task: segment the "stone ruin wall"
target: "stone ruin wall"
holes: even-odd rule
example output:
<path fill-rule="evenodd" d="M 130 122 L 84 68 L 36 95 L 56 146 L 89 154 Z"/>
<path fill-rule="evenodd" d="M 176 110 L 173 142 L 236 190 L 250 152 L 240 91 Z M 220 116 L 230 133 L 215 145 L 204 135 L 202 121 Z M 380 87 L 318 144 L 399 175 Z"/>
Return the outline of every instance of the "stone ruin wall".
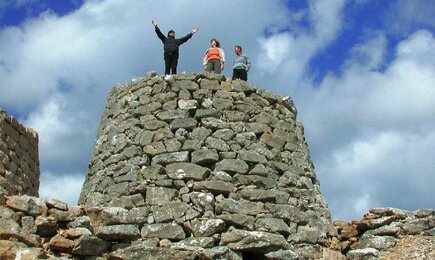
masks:
<path fill-rule="evenodd" d="M 34 196 L 20 195 L 22 190 L 29 190 L 24 185 L 8 190 L 3 185 L 0 195 L 0 259 L 145 259 L 231 259 L 235 260 L 256 259 L 435 259 L 435 209 L 423 209 L 412 212 L 391 208 L 375 208 L 366 213 L 362 220 L 349 222 L 335 221 L 333 231 L 329 233 L 329 212 L 320 194 L 303 136 L 301 125 L 295 119 L 296 111 L 289 100 L 238 82 L 220 82 L 220 87 L 214 84 L 223 78 L 207 75 L 182 75 L 166 80 L 150 72 L 146 77 L 114 88 L 110 95 L 96 144 L 93 159 L 89 169 L 87 189 L 83 188 L 82 201 L 93 205 L 81 205 L 72 207 L 55 199 L 44 200 L 37 197 L 37 188 L 33 189 Z M 296 136 L 294 145 L 279 145 L 284 152 L 279 153 L 270 142 L 271 138 L 262 137 L 264 133 L 263 125 L 245 123 L 253 130 L 258 143 L 264 143 L 275 156 L 265 162 L 263 170 L 249 171 L 245 176 L 256 175 L 260 172 L 276 181 L 277 185 L 272 185 L 258 179 L 251 185 L 242 184 L 231 190 L 221 182 L 213 182 L 214 178 L 233 185 L 233 181 L 238 173 L 224 174 L 210 167 L 211 162 L 218 163 L 215 156 L 195 157 L 192 150 L 189 158 L 203 158 L 197 166 L 209 168 L 208 173 L 198 175 L 210 179 L 207 185 L 194 186 L 204 181 L 189 179 L 204 171 L 193 171 L 195 167 L 169 174 L 165 162 L 160 168 L 153 154 L 127 160 L 125 151 L 130 145 L 125 137 L 131 138 L 132 126 L 126 116 L 134 106 L 137 116 L 141 102 L 164 109 L 175 108 L 161 95 L 173 91 L 185 100 L 190 97 L 184 88 L 188 80 L 200 83 L 187 91 L 195 93 L 192 97 L 198 97 L 201 92 L 209 93 L 196 106 L 219 106 L 223 103 L 217 96 L 230 93 L 235 98 L 240 96 L 244 100 L 269 102 L 269 106 L 262 106 L 273 118 L 282 114 L 275 111 L 282 103 L 291 119 Z M 33 130 L 22 127 L 4 112 L 0 110 L 1 171 L 9 170 L 16 156 L 7 157 L 18 149 L 5 151 L 6 146 L 17 147 L 14 137 L 26 134 L 33 135 L 34 161 L 37 166 L 37 135 Z M 126 165 L 139 166 L 143 184 L 150 187 L 150 192 L 140 184 L 137 189 L 126 189 L 136 194 L 121 195 L 122 189 L 108 189 L 100 194 L 88 187 L 96 187 L 110 177 L 112 181 L 131 172 L 125 170 Z M 157 144 L 149 146 L 159 136 L 156 123 L 152 138 L 142 136 L 132 139 L 148 149 L 156 146 L 169 153 L 168 142 L 163 142 L 164 147 Z M 287 150 L 298 155 L 291 163 L 287 173 L 275 162 Z M 170 188 L 169 183 L 180 189 L 169 201 L 166 192 L 154 194 L 154 187 Z M 254 140 L 242 138 L 244 147 L 233 152 L 218 152 L 219 156 L 233 157 L 247 147 L 245 141 Z M 91 175 L 103 170 L 108 174 L 90 185 Z M 193 140 L 193 128 L 185 127 L 188 132 L 183 143 Z M 96 161 L 105 157 L 105 162 L 111 155 L 115 160 L 103 166 Z M 198 116 L 200 126 L 206 128 L 210 119 Z M 40 167 L 36 167 L 28 176 L 38 176 Z M 218 130 L 215 126 L 209 136 L 216 138 Z M 161 105 L 145 100 L 153 96 Z M 178 124 L 190 125 L 189 120 L 178 120 Z M 118 183 L 141 184 L 128 179 Z M 312 183 L 309 188 L 304 177 L 308 175 Z M 228 126 L 237 121 L 231 121 L 221 124 Z M 147 171 L 151 166 L 158 167 L 155 171 Z M 276 123 L 271 133 L 277 135 Z M 248 160 L 248 168 L 256 167 Z M 290 174 L 299 168 L 297 176 Z M 282 176 L 277 180 L 272 173 Z M 323 237 L 332 233 L 334 237 L 328 238 Z M 104 141 L 109 132 L 112 137 Z M 166 125 L 173 126 L 175 119 Z M 322 256 L 317 251 L 324 248 Z M 195 119 L 196 113 L 188 113 Z M 124 174 L 116 173 L 123 168 Z M 122 130 L 122 135 L 113 129 Z M 282 191 L 290 194 L 284 197 Z M 117 128 L 123 124 L 127 128 Z M 223 184 L 218 189 L 216 183 Z M 252 110 L 242 109 L 247 113 Z M 157 198 L 149 195 L 163 196 Z"/>
<path fill-rule="evenodd" d="M 239 251 L 263 254 L 279 250 L 290 250 L 303 255 L 315 255 L 321 252 L 331 234 L 332 224 L 328 207 L 322 196 L 300 122 L 296 118 L 296 110 L 291 99 L 273 94 L 242 81 L 225 81 L 223 75 L 207 74 L 182 74 L 166 78 L 151 72 L 145 77 L 113 88 L 104 111 L 92 158 L 82 191 L 79 203 L 88 207 L 101 206 L 142 209 L 148 215 L 146 224 L 140 227 L 143 236 L 153 236 L 156 229 L 169 229 L 178 234 L 169 238 L 174 241 L 183 241 L 188 238 L 212 237 L 214 245 L 231 246 Z M 253 240 L 257 231 L 269 243 L 262 240 L 245 245 L 241 237 L 247 237 Z"/>
<path fill-rule="evenodd" d="M 39 166 L 38 143 L 38 134 L 33 130 L 22 125 L 14 118 L 0 108 L 0 194 L 9 195 L 25 195 L 38 196 L 40 171 Z"/>

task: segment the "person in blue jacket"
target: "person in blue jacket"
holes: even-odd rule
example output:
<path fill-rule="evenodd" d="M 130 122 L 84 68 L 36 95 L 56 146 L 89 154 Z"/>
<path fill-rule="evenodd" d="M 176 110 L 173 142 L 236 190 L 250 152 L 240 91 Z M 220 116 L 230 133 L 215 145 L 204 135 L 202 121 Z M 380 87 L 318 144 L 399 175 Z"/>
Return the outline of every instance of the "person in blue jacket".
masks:
<path fill-rule="evenodd" d="M 152 24 L 155 28 L 155 31 L 158 37 L 162 42 L 164 46 L 165 73 L 165 75 L 173 74 L 177 74 L 177 70 L 179 54 L 179 46 L 189 40 L 198 30 L 198 28 L 193 28 L 191 32 L 185 36 L 181 38 L 175 39 L 175 32 L 172 30 L 170 30 L 165 37 L 158 26 L 156 21 L 152 20 Z"/>

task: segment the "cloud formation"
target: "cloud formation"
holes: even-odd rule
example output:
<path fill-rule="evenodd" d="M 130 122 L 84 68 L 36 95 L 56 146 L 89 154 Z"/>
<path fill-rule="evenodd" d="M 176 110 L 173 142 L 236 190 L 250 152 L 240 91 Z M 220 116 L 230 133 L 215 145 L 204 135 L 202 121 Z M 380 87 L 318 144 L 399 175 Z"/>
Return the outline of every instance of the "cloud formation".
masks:
<path fill-rule="evenodd" d="M 382 72 L 375 64 L 381 64 L 378 52 L 384 44 L 381 36 L 370 39 L 364 44 L 355 47 L 354 51 L 365 55 L 351 55 L 342 73 L 337 76 L 331 75 L 325 78 L 320 86 L 306 97 L 300 109 L 305 122 L 305 127 L 309 142 L 314 150 L 315 162 L 320 179 L 328 201 L 333 209 L 339 210 L 333 213 L 347 218 L 361 211 L 362 207 L 369 208 L 380 206 L 394 206 L 402 208 L 415 209 L 423 207 L 433 207 L 435 200 L 430 194 L 431 185 L 427 181 L 433 179 L 434 164 L 431 158 L 435 145 L 434 141 L 435 131 L 433 123 L 435 116 L 435 105 L 432 98 L 435 94 L 435 61 L 426 58 L 434 55 L 435 40 L 433 34 L 425 30 L 420 30 L 398 44 L 395 53 L 395 57 Z M 353 205 L 353 213 L 347 212 L 351 210 L 341 205 Z M 419 195 L 425 198 L 419 200 Z"/>
<path fill-rule="evenodd" d="M 27 20 L 18 26 L 1 28 L 0 33 L 0 106 L 16 114 L 27 125 L 40 133 L 41 184 L 40 193 L 42 197 L 56 197 L 71 203 L 77 201 L 107 96 L 112 86 L 139 77 L 152 70 L 163 73 L 162 45 L 154 33 L 150 20 L 156 19 L 163 32 L 173 29 L 179 37 L 189 33 L 192 27 L 199 27 L 200 31 L 181 47 L 179 71 L 195 72 L 201 70 L 202 56 L 211 37 L 220 40 L 228 60 L 224 73 L 230 77 L 233 45 L 241 45 L 251 59 L 253 66 L 248 80 L 259 87 L 266 88 L 279 94 L 293 96 L 299 111 L 323 193 L 330 205 L 334 218 L 357 219 L 371 207 L 392 206 L 408 209 L 435 206 L 430 185 L 435 180 L 434 163 L 430 157 L 435 148 L 435 101 L 435 47 L 433 17 L 418 12 L 416 7 L 431 9 L 430 1 L 398 1 L 389 5 L 380 25 L 375 28 L 366 28 L 349 50 L 340 50 L 346 59 L 336 68 L 331 68 L 319 79 L 316 71 L 311 70 L 310 64 L 315 58 L 339 53 L 327 53 L 331 47 L 340 44 L 342 33 L 350 28 L 346 10 L 372 4 L 377 0 L 354 1 L 335 0 L 311 1 L 305 5 L 294 7 L 287 1 L 268 1 L 254 0 L 207 2 L 198 0 L 162 1 L 149 1 L 91 0 L 85 2 L 80 8 L 63 16 L 47 11 Z M 394 25 L 410 29 L 401 37 L 393 36 Z M 216 23 L 205 10 L 212 10 L 224 16 Z M 388 17 L 398 13 L 407 19 L 393 21 Z M 399 5 L 403 2 L 413 7 L 404 12 Z M 61 184 L 68 192 L 56 190 Z"/>

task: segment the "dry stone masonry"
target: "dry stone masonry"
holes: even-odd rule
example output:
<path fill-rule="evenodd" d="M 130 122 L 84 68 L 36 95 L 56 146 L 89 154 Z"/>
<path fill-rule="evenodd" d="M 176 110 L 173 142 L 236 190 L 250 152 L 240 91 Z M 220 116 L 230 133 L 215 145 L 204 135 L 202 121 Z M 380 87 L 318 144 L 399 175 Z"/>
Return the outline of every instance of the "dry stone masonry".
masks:
<path fill-rule="evenodd" d="M 100 227 L 98 234 L 113 233 L 115 228 L 131 231 L 129 237 L 112 238 L 108 240 L 133 240 L 140 237 L 147 243 L 157 240 L 158 249 L 203 248 L 216 253 L 220 250 L 234 254 L 234 259 L 254 257 L 265 257 L 269 259 L 281 259 L 283 255 L 313 256 L 320 255 L 333 231 L 329 210 L 322 196 L 304 137 L 302 125 L 296 118 L 297 113 L 291 99 L 255 87 L 243 81 L 225 81 L 224 76 L 213 74 L 185 74 L 163 77 L 151 72 L 144 77 L 123 85 L 115 86 L 111 92 L 103 115 L 92 158 L 80 198 L 80 204 L 89 207 L 118 207 L 139 212 L 140 217 L 146 216 L 142 223 L 127 221 L 120 227 L 106 223 Z M 123 249 L 114 254 L 133 254 L 144 250 L 142 246 L 136 245 Z"/>
<path fill-rule="evenodd" d="M 423 209 L 412 212 L 393 208 L 376 208 L 371 210 L 359 221 L 346 222 L 340 221 L 331 222 L 328 208 L 320 192 L 301 126 L 290 98 L 278 96 L 242 81 L 225 81 L 223 76 L 211 74 L 183 74 L 173 77 L 162 77 L 151 71 L 145 77 L 113 88 L 104 113 L 80 200 L 80 205 L 72 207 L 58 200 L 37 198 L 39 170 L 37 135 L 33 130 L 22 127 L 17 121 L 0 109 L 1 180 L 0 205 L 0 260 L 33 259 L 128 260 L 132 259 L 189 260 L 253 260 L 322 259 L 326 260 L 413 259 L 435 259 L 435 209 Z"/>
<path fill-rule="evenodd" d="M 19 194 L 26 195 L 38 196 L 39 182 L 39 173 L 38 136 L 35 131 L 22 125 L 14 118 L 0 108 L 0 194 L 9 195 L 15 195 Z"/>

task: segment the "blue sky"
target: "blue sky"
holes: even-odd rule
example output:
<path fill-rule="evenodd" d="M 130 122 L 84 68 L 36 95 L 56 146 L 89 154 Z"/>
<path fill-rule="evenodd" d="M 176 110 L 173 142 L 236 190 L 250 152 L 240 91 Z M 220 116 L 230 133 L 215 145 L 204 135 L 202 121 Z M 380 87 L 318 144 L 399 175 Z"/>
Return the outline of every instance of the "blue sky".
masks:
<path fill-rule="evenodd" d="M 280 95 L 290 95 L 297 106 L 323 195 L 329 204 L 334 219 L 360 219 L 369 208 L 389 206 L 412 210 L 427 207 L 434 208 L 433 184 L 435 180 L 435 162 L 432 155 L 435 150 L 435 15 L 435 6 L 432 0 L 348 0 L 272 1 L 252 0 L 208 2 L 199 0 L 159 1 L 143 0 L 109 0 L 67 1 L 7 0 L 0 3 L 0 107 L 40 133 L 41 186 L 40 195 L 44 198 L 56 197 L 71 204 L 76 203 L 90 158 L 101 115 L 110 89 L 117 83 L 125 83 L 150 71 L 163 72 L 162 47 L 153 30 L 151 20 L 156 19 L 164 32 L 174 28 L 178 36 L 186 35 L 194 27 L 200 27 L 199 32 L 181 48 L 179 71 L 193 72 L 201 70 L 202 55 L 212 37 L 219 39 L 229 62 L 233 59 L 232 46 L 239 43 L 250 57 L 253 67 L 249 75 L 249 81 L 258 87 L 268 89 Z M 207 7 L 222 15 L 219 21 L 210 18 Z M 223 73 L 230 77 L 231 69 L 227 65 Z"/>

